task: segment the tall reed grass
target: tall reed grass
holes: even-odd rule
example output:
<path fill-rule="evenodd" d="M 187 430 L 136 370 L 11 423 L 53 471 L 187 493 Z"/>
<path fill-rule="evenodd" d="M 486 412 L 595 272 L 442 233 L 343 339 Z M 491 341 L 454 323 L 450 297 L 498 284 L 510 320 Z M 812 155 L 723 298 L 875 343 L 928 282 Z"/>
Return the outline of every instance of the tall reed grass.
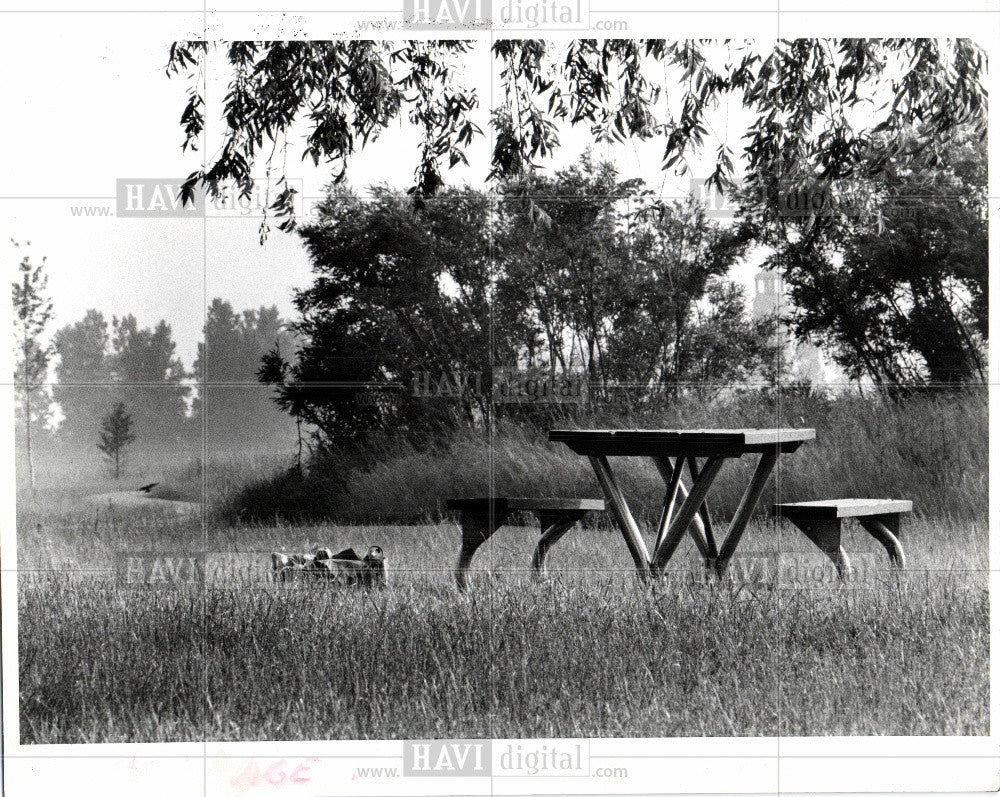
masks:
<path fill-rule="evenodd" d="M 851 395 L 830 398 L 791 392 L 769 396 L 737 395 L 708 405 L 688 400 L 668 410 L 650 414 L 603 412 L 565 420 L 580 427 L 661 428 L 815 427 L 818 438 L 781 460 L 760 506 L 778 498 L 787 501 L 858 496 L 912 498 L 916 512 L 933 517 L 984 518 L 988 507 L 988 418 L 985 392 L 969 391 L 917 396 L 899 403 Z M 365 469 L 338 468 L 337 457 L 327 457 L 302 478 L 286 471 L 253 481 L 218 504 L 222 512 L 250 517 L 332 517 L 349 522 L 417 522 L 441 517 L 445 499 L 456 496 L 505 495 L 596 496 L 601 493 L 587 461 L 562 445 L 548 443 L 545 428 L 501 420 L 492 430 L 457 428 L 428 446 L 417 447 L 400 440 L 378 464 Z M 613 463 L 623 487 L 637 508 L 656 505 L 664 485 L 652 466 L 642 459 L 621 459 Z M 726 463 L 713 492 L 714 508 L 726 517 L 735 510 L 754 463 L 747 459 Z"/>

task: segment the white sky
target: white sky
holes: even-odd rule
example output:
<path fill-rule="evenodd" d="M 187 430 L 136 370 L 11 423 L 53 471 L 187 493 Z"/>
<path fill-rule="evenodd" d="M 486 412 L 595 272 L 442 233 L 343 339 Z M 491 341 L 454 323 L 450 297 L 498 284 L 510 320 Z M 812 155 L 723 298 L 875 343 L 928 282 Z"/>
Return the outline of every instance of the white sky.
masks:
<path fill-rule="evenodd" d="M 165 319 L 172 327 L 182 361 L 190 368 L 202 327 L 205 301 L 220 295 L 238 309 L 276 304 L 284 317 L 293 317 L 292 290 L 310 283 L 308 258 L 296 237 L 273 230 L 265 246 L 257 244 L 259 217 L 180 220 L 74 217 L 71 209 L 78 206 L 114 207 L 116 179 L 130 177 L 179 177 L 198 168 L 200 154 L 182 153 L 179 117 L 185 102 L 185 80 L 164 75 L 169 42 L 184 35 L 183 21 L 174 20 L 165 28 L 157 15 L 138 15 L 130 24 L 138 28 L 132 36 L 115 36 L 114 43 L 79 26 L 95 25 L 93 18 L 51 16 L 43 33 L 30 27 L 30 17 L 12 17 L 2 36 L 0 72 L 17 80 L 5 80 L 6 103 L 5 126 L 16 119 L 18 128 L 4 150 L 18 154 L 4 163 L 3 202 L 9 236 L 4 236 L 4 257 L 14 259 L 7 237 L 30 243 L 34 257 L 46 256 L 50 292 L 56 308 L 52 330 L 80 319 L 88 308 L 98 308 L 108 317 L 133 312 L 144 327 Z M 355 188 L 382 181 L 404 189 L 410 185 L 417 158 L 415 130 L 399 122 L 349 164 L 348 179 Z M 488 111 L 491 61 L 485 42 L 467 58 L 465 82 L 480 87 L 481 106 L 477 123 L 488 133 L 467 150 L 471 165 L 446 172 L 446 181 L 482 186 L 489 168 Z M 672 196 L 687 192 L 689 177 L 665 179 L 660 169 L 661 141 L 611 148 L 594 146 L 595 155 L 615 160 L 624 178 L 642 176 L 650 187 Z M 318 197 L 332 172 L 298 160 L 302 150 L 293 141 L 288 158 L 289 176 L 303 179 L 305 200 Z M 554 170 L 575 160 L 592 139 L 586 127 L 561 131 L 562 148 L 549 165 Z M 731 108 L 713 116 L 714 130 L 737 150 L 744 125 L 730 123 Z M 737 276 L 743 283 L 754 269 L 746 265 Z M 225 86 L 209 80 L 210 97 Z M 707 176 L 712 167 L 706 164 L 694 173 Z"/>

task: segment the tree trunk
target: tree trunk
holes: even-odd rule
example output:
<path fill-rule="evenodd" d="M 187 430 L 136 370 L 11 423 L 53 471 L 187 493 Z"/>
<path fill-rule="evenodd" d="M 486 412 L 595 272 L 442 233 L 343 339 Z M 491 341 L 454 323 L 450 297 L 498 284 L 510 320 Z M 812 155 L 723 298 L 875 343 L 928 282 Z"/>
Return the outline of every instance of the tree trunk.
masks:
<path fill-rule="evenodd" d="M 674 343 L 672 377 L 673 382 L 671 394 L 672 398 L 675 403 L 679 400 L 681 387 L 680 382 L 681 360 L 681 350 L 683 334 L 683 323 L 680 311 L 676 309 L 675 314 L 675 328 Z"/>
<path fill-rule="evenodd" d="M 35 488 L 35 479 L 33 467 L 33 462 L 30 427 L 31 421 L 30 387 L 26 379 L 25 388 L 25 418 L 26 450 L 28 463 L 29 479 L 30 488 L 33 492 Z"/>
<path fill-rule="evenodd" d="M 118 480 L 120 476 L 120 452 L 117 448 L 115 451 L 115 479 Z"/>
<path fill-rule="evenodd" d="M 302 475 L 302 436 L 301 427 L 302 421 L 300 417 L 296 417 L 297 439 L 297 451 L 296 468 L 297 474 L 300 478 Z"/>

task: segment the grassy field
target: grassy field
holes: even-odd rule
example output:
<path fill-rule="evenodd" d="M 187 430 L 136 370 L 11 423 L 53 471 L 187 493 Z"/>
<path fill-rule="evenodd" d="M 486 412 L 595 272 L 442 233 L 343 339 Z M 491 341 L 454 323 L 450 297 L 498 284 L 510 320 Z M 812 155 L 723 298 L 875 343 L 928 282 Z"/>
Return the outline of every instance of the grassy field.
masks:
<path fill-rule="evenodd" d="M 61 742 L 440 737 L 905 734 L 987 734 L 988 642 L 987 530 L 984 521 L 912 519 L 904 528 L 910 571 L 900 577 L 884 570 L 884 551 L 854 527 L 845 542 L 859 575 L 851 586 L 837 586 L 832 566 L 797 532 L 763 523 L 751 525 L 727 582 L 705 584 L 690 540 L 684 543 L 665 582 L 649 589 L 638 586 L 621 538 L 603 526 L 572 531 L 550 554 L 551 578 L 538 585 L 525 572 L 538 530 L 505 529 L 479 551 L 472 592 L 459 595 L 450 581 L 459 532 L 452 522 L 405 526 L 203 525 L 196 520 L 131 515 L 102 518 L 61 506 L 58 511 L 21 513 L 19 547 L 20 736 L 24 742 Z M 298 550 L 322 543 L 333 547 L 381 545 L 390 556 L 390 587 L 383 592 L 359 593 L 269 584 L 267 553 L 276 549 Z M 155 587 L 124 584 L 112 571 L 124 553 L 146 550 L 207 551 L 205 583 Z"/>
<path fill-rule="evenodd" d="M 245 453 L 160 464 L 150 455 L 117 484 L 63 457 L 39 468 L 39 488 L 18 503 L 20 718 L 24 742 L 52 742 L 427 737 L 904 734 L 984 734 L 988 732 L 987 403 L 981 391 L 919 396 L 899 405 L 853 397 L 749 396 L 707 406 L 687 401 L 656 417 L 587 417 L 592 426 L 812 426 L 818 439 L 781 462 L 761 501 L 875 495 L 912 498 L 918 513 L 903 524 L 909 572 L 888 573 L 883 549 L 852 524 L 845 544 L 858 576 L 848 587 L 837 584 L 832 565 L 797 531 L 755 518 L 724 582 L 706 583 L 691 541 L 684 542 L 664 583 L 646 589 L 637 583 L 623 542 L 606 521 L 571 533 L 550 553 L 551 580 L 535 584 L 526 572 L 538 529 L 504 530 L 479 551 L 473 591 L 463 596 L 451 583 L 460 531 L 442 516 L 443 497 L 482 494 L 486 484 L 505 494 L 593 496 L 599 491 L 585 460 L 545 441 L 541 429 L 500 423 L 493 434 L 457 429 L 430 448 L 390 445 L 375 467 L 349 468 L 335 459 L 319 462 L 303 480 L 289 475 L 287 452 Z M 268 580 L 269 552 L 380 545 L 389 555 L 390 587 L 382 593 L 276 586 Z M 115 567 L 138 550 L 204 555 L 204 583 L 152 587 L 123 583 Z M 157 497 L 204 502 L 201 518 L 101 510 L 85 504 L 84 496 L 157 481 Z M 648 462 L 617 461 L 619 479 L 648 534 L 664 485 Z M 750 461 L 726 463 L 712 496 L 716 518 L 729 517 L 749 476 Z M 339 526 L 306 521 L 316 513 L 338 518 Z M 268 521 L 250 522 L 255 506 L 271 509 Z"/>

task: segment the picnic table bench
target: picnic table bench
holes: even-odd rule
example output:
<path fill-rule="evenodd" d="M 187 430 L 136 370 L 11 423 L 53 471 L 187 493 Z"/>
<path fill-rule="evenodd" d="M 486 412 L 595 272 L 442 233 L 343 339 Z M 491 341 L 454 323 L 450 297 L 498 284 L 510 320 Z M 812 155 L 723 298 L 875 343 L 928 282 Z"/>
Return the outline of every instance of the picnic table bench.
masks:
<path fill-rule="evenodd" d="M 548 440 L 565 444 L 573 451 L 588 458 L 642 581 L 660 578 L 685 534 L 690 534 L 707 567 L 722 575 L 733 557 L 780 455 L 793 453 L 804 443 L 816 438 L 812 428 L 734 429 L 551 429 Z M 842 519 L 854 518 L 885 547 L 894 566 L 905 568 L 905 556 L 900 540 L 900 516 L 913 510 L 908 500 L 846 498 L 772 505 L 772 515 L 787 518 L 832 559 L 842 580 L 850 576 L 850 562 L 840 543 Z M 467 587 L 467 571 L 477 549 L 515 512 L 532 512 L 538 516 L 543 531 L 531 563 L 537 575 L 545 574 L 545 553 L 587 512 L 604 510 L 606 502 L 598 499 L 494 498 L 449 499 L 446 508 L 461 511 L 462 545 L 455 576 L 460 589 Z M 664 482 L 665 492 L 651 552 L 648 548 L 609 462 L 609 457 L 645 457 L 652 461 Z M 720 545 L 707 499 L 725 461 L 749 455 L 758 459 Z M 682 480 L 685 468 L 692 479 L 689 489 Z"/>
<path fill-rule="evenodd" d="M 516 513 L 529 512 L 536 515 L 541 524 L 541 535 L 532 559 L 532 567 L 537 577 L 545 576 L 545 558 L 548 551 L 578 521 L 591 512 L 604 511 L 605 503 L 599 499 L 519 498 L 496 497 L 451 499 L 446 502 L 446 509 L 459 511 L 462 534 L 462 543 L 455 576 L 459 588 L 464 590 L 468 584 L 468 571 L 476 550 Z"/>
<path fill-rule="evenodd" d="M 815 430 L 786 428 L 762 429 L 669 429 L 647 430 L 603 429 L 556 429 L 549 432 L 549 441 L 565 443 L 574 452 L 588 457 L 629 550 L 640 578 L 645 581 L 661 575 L 685 534 L 690 533 L 707 566 L 722 574 L 733 556 L 779 456 L 794 452 L 804 443 L 815 438 Z M 651 554 L 647 549 L 641 533 L 611 468 L 608 457 L 645 457 L 653 460 L 665 484 L 666 490 Z M 758 461 L 721 546 L 716 543 L 713 523 L 707 500 L 715 479 L 727 459 L 737 459 L 747 455 L 758 455 Z M 690 490 L 685 488 L 681 479 L 685 465 L 692 479 Z"/>
<path fill-rule="evenodd" d="M 900 539 L 900 523 L 901 515 L 912 511 L 912 502 L 908 500 L 847 498 L 791 503 L 777 503 L 772 508 L 772 516 L 784 517 L 794 524 L 834 562 L 842 581 L 851 577 L 851 563 L 841 544 L 841 524 L 844 519 L 853 518 L 885 548 L 893 565 L 899 569 L 905 569 L 905 555 Z"/>

